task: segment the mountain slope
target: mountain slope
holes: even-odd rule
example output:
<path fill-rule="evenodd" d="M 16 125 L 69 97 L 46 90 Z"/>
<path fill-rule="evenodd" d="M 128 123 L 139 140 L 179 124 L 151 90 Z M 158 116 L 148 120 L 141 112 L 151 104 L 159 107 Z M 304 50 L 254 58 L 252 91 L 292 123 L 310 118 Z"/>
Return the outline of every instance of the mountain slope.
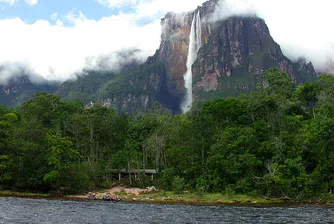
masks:
<path fill-rule="evenodd" d="M 86 103 L 91 102 L 97 102 L 97 92 L 100 86 L 112 79 L 117 74 L 110 72 L 101 72 L 89 71 L 84 74 L 80 75 L 74 80 L 69 80 L 61 84 L 55 93 L 55 94 L 59 96 L 64 100 L 69 100 L 78 99 Z"/>
<path fill-rule="evenodd" d="M 185 87 L 184 76 L 187 70 L 187 63 L 191 30 L 194 15 L 200 16 L 202 22 L 198 25 L 198 34 L 202 43 L 197 55 L 197 59 L 192 66 L 192 96 L 193 100 L 202 102 L 220 97 L 235 96 L 255 90 L 257 83 L 262 81 L 264 72 L 268 69 L 274 67 L 290 74 L 296 83 L 314 80 L 317 76 L 313 67 L 312 63 L 307 63 L 302 59 L 294 63 L 284 56 L 279 45 L 274 41 L 264 20 L 254 17 L 231 17 L 224 20 L 212 21 L 212 15 L 218 5 L 218 0 L 209 0 L 192 12 L 180 14 L 168 13 L 161 21 L 162 28 L 161 43 L 156 53 L 140 66 L 131 66 L 118 73 L 106 72 L 94 72 L 90 71 L 76 80 L 64 82 L 55 93 L 66 100 L 80 99 L 88 105 L 95 103 L 113 107 L 119 111 L 132 113 L 136 110 L 150 108 L 156 100 L 176 113 L 180 112 L 180 106 L 185 96 L 186 91 Z"/>
<path fill-rule="evenodd" d="M 317 79 L 312 63 L 307 63 L 302 59 L 294 63 L 284 56 L 279 46 L 270 35 L 269 29 L 261 18 L 231 17 L 222 21 L 208 22 L 217 4 L 217 0 L 213 0 L 205 3 L 194 11 L 183 14 L 168 13 L 162 20 L 163 31 L 160 46 L 155 55 L 138 69 L 128 73 L 123 73 L 102 86 L 98 92 L 98 102 L 113 106 L 119 110 L 130 112 L 140 109 L 149 108 L 155 100 L 176 112 L 180 112 L 180 105 L 185 95 L 184 75 L 187 70 L 186 65 L 188 54 L 191 26 L 194 15 L 199 12 L 203 21 L 201 27 L 201 38 L 203 45 L 199 50 L 197 59 L 192 67 L 193 85 L 193 98 L 200 101 L 204 101 L 221 97 L 236 96 L 256 89 L 256 84 L 262 80 L 262 74 L 268 69 L 274 67 L 290 74 L 296 83 L 300 83 Z"/>
<path fill-rule="evenodd" d="M 8 107 L 16 107 L 29 100 L 33 98 L 36 93 L 41 92 L 54 93 L 58 87 L 58 83 L 49 83 L 44 80 L 42 80 L 40 84 L 35 84 L 31 82 L 28 76 L 22 75 L 24 76 L 15 77 L 11 79 L 5 84 L 0 84 L 0 104 L 4 105 Z"/>
<path fill-rule="evenodd" d="M 167 85 L 170 92 L 182 98 L 184 93 L 184 83 L 183 76 L 186 70 L 186 63 L 189 43 L 190 27 L 194 16 L 199 12 L 202 19 L 201 34 L 203 45 L 199 51 L 196 62 L 192 65 L 193 85 L 193 98 L 202 101 L 224 96 L 238 95 L 253 90 L 261 77 L 255 74 L 262 74 L 268 69 L 274 67 L 290 74 L 296 83 L 300 83 L 316 79 L 316 74 L 312 64 L 306 62 L 302 59 L 296 63 L 292 63 L 289 59 L 284 56 L 278 44 L 274 41 L 264 20 L 257 18 L 233 17 L 220 21 L 210 22 L 218 1 L 213 0 L 205 3 L 194 11 L 184 15 L 170 13 L 161 21 L 165 31 L 162 37 L 162 41 L 158 57 L 167 66 Z"/>

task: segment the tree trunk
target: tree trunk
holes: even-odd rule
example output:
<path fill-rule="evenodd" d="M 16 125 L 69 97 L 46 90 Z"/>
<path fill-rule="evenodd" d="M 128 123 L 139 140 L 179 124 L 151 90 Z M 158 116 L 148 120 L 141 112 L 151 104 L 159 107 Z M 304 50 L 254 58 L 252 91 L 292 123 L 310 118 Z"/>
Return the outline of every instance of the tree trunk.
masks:
<path fill-rule="evenodd" d="M 159 164 L 160 150 L 160 145 L 159 145 L 157 133 L 156 133 L 155 137 L 157 137 L 155 139 L 157 148 L 156 155 L 156 169 L 159 169 Z"/>
<path fill-rule="evenodd" d="M 93 128 L 92 121 L 89 121 L 90 131 L 90 148 L 89 157 L 91 158 L 92 155 L 94 150 L 93 147 Z"/>

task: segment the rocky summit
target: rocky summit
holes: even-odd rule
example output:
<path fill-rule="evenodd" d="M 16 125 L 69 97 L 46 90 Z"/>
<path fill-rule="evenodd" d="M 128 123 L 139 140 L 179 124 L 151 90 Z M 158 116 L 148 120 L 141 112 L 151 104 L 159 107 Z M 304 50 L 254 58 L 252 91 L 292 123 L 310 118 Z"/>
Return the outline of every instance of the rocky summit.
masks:
<path fill-rule="evenodd" d="M 256 84 L 262 80 L 262 75 L 268 68 L 277 68 L 289 74 L 296 83 L 314 80 L 317 76 L 312 64 L 302 59 L 295 63 L 284 56 L 280 47 L 273 39 L 264 20 L 256 17 L 240 17 L 234 16 L 221 20 L 213 20 L 213 15 L 218 5 L 218 0 L 212 0 L 206 2 L 200 7 L 190 12 L 181 14 L 169 13 L 161 20 L 162 30 L 160 47 L 153 56 L 148 58 L 144 64 L 123 70 L 119 74 L 107 73 L 100 75 L 96 72 L 92 72 L 74 81 L 68 81 L 63 83 L 55 93 L 67 100 L 82 99 L 86 105 L 97 103 L 112 107 L 119 111 L 132 113 L 139 109 L 151 108 L 156 100 L 176 113 L 181 112 L 181 105 L 187 95 L 184 76 L 187 71 L 187 61 L 189 57 L 192 27 L 194 18 L 197 14 L 201 19 L 197 26 L 197 35 L 201 42 L 195 62 L 190 66 L 192 79 L 192 89 L 191 94 L 192 102 L 203 102 L 221 97 L 236 96 L 256 89 Z"/>
<path fill-rule="evenodd" d="M 182 15 L 170 13 L 165 16 L 162 20 L 163 31 L 161 44 L 156 57 L 166 66 L 166 76 L 165 78 L 168 91 L 171 95 L 182 98 L 184 94 L 184 81 L 183 76 L 186 71 L 186 65 L 189 42 L 190 28 L 193 17 L 199 10 L 202 20 L 202 27 L 201 38 L 203 44 L 198 53 L 197 59 L 192 67 L 193 83 L 193 98 L 202 101 L 224 96 L 233 96 L 242 93 L 248 92 L 254 89 L 258 80 L 257 74 L 262 74 L 268 69 L 274 67 L 290 74 L 297 84 L 316 78 L 316 73 L 313 67 L 312 63 L 306 63 L 304 59 L 300 59 L 297 63 L 293 63 L 283 55 L 279 45 L 274 41 L 264 20 L 258 18 L 232 17 L 219 21 L 212 21 L 211 17 L 218 4 L 216 0 L 205 2 L 202 7 L 198 7 L 195 11 Z"/>
<path fill-rule="evenodd" d="M 99 92 L 99 101 L 115 107 L 119 110 L 132 112 L 138 109 L 145 109 L 151 107 L 154 102 L 158 101 L 175 112 L 180 112 L 180 106 L 185 96 L 185 89 L 184 76 L 187 71 L 187 65 L 192 21 L 195 15 L 199 13 L 202 19 L 201 32 L 202 45 L 198 52 L 197 59 L 192 66 L 193 87 L 192 98 L 196 101 L 203 101 L 246 93 L 256 89 L 256 84 L 261 81 L 262 75 L 268 68 L 278 68 L 282 71 L 287 72 L 298 83 L 314 80 L 317 76 L 312 64 L 302 59 L 294 63 L 284 56 L 280 47 L 273 39 L 264 20 L 256 17 L 230 17 L 226 19 L 213 21 L 211 17 L 218 4 L 217 0 L 206 2 L 195 10 L 184 14 L 168 13 L 161 21 L 162 28 L 161 43 L 155 55 L 149 58 L 146 63 L 128 74 L 123 74 L 122 78 L 114 79 L 102 86 Z"/>

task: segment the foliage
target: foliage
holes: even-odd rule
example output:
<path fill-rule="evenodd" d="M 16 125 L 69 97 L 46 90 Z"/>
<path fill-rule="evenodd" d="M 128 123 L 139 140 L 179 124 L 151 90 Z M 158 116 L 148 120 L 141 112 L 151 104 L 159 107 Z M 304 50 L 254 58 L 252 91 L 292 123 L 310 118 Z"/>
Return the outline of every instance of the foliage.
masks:
<path fill-rule="evenodd" d="M 205 192 L 218 192 L 229 196 L 233 194 L 263 195 L 270 197 L 293 197 L 297 199 L 331 196 L 334 189 L 334 76 L 324 75 L 320 76 L 318 81 L 295 86 L 289 76 L 273 68 L 266 72 L 264 80 L 257 91 L 234 98 L 223 98 L 201 104 L 195 104 L 187 114 L 174 115 L 159 104 L 155 104 L 148 111 L 139 111 L 131 116 L 117 113 L 112 109 L 97 105 L 89 109 L 85 109 L 80 101 L 64 102 L 57 96 L 40 93 L 16 110 L 10 110 L 0 106 L 0 187 L 15 190 L 43 191 L 57 193 L 71 193 L 111 185 L 119 179 L 109 171 L 115 169 L 154 169 L 159 172 L 151 182 L 150 176 L 140 175 L 131 179 L 131 184 L 139 186 L 152 185 L 179 193 L 185 190 L 195 191 L 201 195 Z M 134 77 L 141 78 L 143 73 L 136 73 Z M 150 72 L 160 69 L 152 67 Z M 115 85 L 107 82 L 106 86 Z"/>
<path fill-rule="evenodd" d="M 173 179 L 172 186 L 174 193 L 178 194 L 182 193 L 182 190 L 183 192 L 185 185 L 184 180 L 185 179 L 178 176 L 175 176 Z"/>

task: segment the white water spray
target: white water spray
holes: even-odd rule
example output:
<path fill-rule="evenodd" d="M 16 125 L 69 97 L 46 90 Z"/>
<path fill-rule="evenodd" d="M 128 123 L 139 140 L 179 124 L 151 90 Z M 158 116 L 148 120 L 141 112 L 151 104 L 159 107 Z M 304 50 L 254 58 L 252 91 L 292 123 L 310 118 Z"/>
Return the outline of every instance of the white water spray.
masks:
<path fill-rule="evenodd" d="M 192 103 L 192 66 L 195 61 L 196 61 L 197 57 L 198 50 L 200 49 L 202 45 L 201 34 L 201 23 L 200 14 L 198 10 L 198 14 L 194 14 L 194 17 L 192 22 L 190 34 L 189 39 L 189 45 L 187 61 L 186 65 L 187 69 L 187 71 L 184 75 L 184 84 L 186 91 L 186 93 L 182 104 L 181 105 L 182 112 L 185 113 L 189 111 L 191 107 Z"/>

